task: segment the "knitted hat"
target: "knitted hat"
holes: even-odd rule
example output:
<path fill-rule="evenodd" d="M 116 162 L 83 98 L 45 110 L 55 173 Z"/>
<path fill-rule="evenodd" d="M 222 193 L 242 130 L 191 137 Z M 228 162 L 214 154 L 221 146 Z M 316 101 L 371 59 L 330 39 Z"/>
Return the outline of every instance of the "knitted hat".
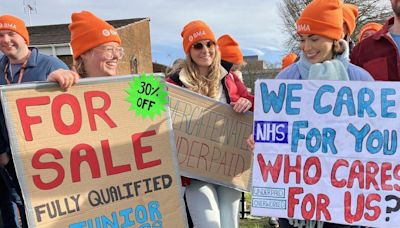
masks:
<path fill-rule="evenodd" d="M 68 26 L 71 33 L 71 45 L 73 52 L 73 56 L 75 60 L 83 53 L 104 43 L 111 42 L 116 42 L 121 44 L 121 40 L 115 28 L 103 20 L 99 18 L 93 14 L 87 11 L 83 11 L 79 13 L 73 13 L 71 16 L 72 23 Z"/>
<path fill-rule="evenodd" d="M 359 42 L 360 42 L 363 36 L 366 31 L 372 30 L 376 32 L 380 30 L 383 26 L 383 25 L 377 23 L 371 22 L 372 23 L 368 23 L 363 26 L 360 31 L 359 36 Z"/>
<path fill-rule="evenodd" d="M 343 32 L 343 4 L 341 0 L 313 0 L 310 4 L 306 6 L 296 23 L 296 28 L 298 33 L 303 34 L 314 34 L 319 35 L 335 40 L 341 39 Z"/>
<path fill-rule="evenodd" d="M 291 53 L 287 54 L 287 55 L 283 57 L 282 62 L 282 70 L 293 63 L 294 63 L 297 58 L 297 55 L 294 53 Z"/>
<path fill-rule="evenodd" d="M 0 30 L 11 30 L 17 33 L 22 36 L 24 40 L 25 40 L 27 45 L 29 45 L 29 34 L 27 29 L 23 20 L 14 16 L 8 15 L 2 15 L 4 16 L 0 16 Z"/>
<path fill-rule="evenodd" d="M 354 32 L 356 25 L 356 20 L 358 16 L 358 8 L 356 5 L 350 4 L 344 4 L 343 7 L 343 16 L 344 22 L 347 26 L 350 35 Z"/>
<path fill-rule="evenodd" d="M 218 39 L 217 43 L 219 47 L 219 49 L 221 53 L 221 59 L 234 64 L 239 64 L 243 63 L 243 56 L 239 45 L 231 36 L 227 35 L 223 35 Z"/>
<path fill-rule="evenodd" d="M 189 53 L 189 51 L 192 45 L 197 42 L 203 40 L 210 40 L 216 43 L 216 40 L 214 35 L 210 27 L 204 22 L 200 20 L 194 20 L 196 21 L 192 21 L 185 25 L 181 33 L 181 35 L 183 39 L 183 46 L 185 53 Z"/>

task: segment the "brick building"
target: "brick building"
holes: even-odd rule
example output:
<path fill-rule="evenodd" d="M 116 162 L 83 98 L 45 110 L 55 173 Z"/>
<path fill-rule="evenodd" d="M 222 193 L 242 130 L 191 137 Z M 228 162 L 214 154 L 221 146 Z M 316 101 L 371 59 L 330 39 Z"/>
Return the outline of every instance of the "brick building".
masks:
<path fill-rule="evenodd" d="M 253 55 L 251 56 L 244 56 L 244 61 L 248 64 L 242 69 L 243 79 L 246 86 L 246 87 L 250 88 L 253 93 L 254 91 L 254 84 L 257 79 L 274 79 L 279 72 L 281 70 L 274 67 L 270 68 L 269 69 L 267 65 L 263 60 L 259 60 L 258 56 L 257 55 Z"/>

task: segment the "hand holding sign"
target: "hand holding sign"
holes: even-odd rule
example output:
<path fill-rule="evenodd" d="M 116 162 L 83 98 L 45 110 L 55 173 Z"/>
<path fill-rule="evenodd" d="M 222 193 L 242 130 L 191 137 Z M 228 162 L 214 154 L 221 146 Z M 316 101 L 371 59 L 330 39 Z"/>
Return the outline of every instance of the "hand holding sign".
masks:
<path fill-rule="evenodd" d="M 233 102 L 229 103 L 233 106 L 233 110 L 238 113 L 244 113 L 251 109 L 252 105 L 251 101 L 248 100 L 248 99 L 241 97 L 235 102 Z"/>

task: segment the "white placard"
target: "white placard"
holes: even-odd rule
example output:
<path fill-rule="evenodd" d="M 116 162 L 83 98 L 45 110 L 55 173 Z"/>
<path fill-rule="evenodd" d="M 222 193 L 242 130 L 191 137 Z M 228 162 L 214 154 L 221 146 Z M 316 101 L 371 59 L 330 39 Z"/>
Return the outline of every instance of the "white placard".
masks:
<path fill-rule="evenodd" d="M 400 84 L 395 82 L 366 82 L 275 80 L 258 80 L 256 84 L 254 126 L 255 147 L 253 164 L 252 215 L 262 215 L 309 220 L 320 220 L 335 223 L 381 227 L 396 227 L 400 222 L 399 210 L 400 206 L 400 162 L 398 150 L 398 133 L 400 129 Z"/>

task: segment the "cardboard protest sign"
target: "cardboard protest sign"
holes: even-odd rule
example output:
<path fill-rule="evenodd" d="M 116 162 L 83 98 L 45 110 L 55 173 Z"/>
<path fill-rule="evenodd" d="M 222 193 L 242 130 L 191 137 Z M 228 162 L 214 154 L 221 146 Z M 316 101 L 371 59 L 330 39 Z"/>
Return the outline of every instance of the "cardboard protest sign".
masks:
<path fill-rule="evenodd" d="M 58 86 L 46 84 L 20 85 L 1 88 L 1 97 L 11 141 L 11 147 L 25 201 L 28 220 L 30 227 L 174 227 L 187 227 L 185 210 L 180 191 L 181 186 L 176 158 L 175 143 L 172 134 L 172 126 L 168 111 L 155 116 L 153 120 L 136 117 L 134 112 L 128 111 L 131 105 L 127 100 L 128 95 L 126 91 L 133 76 L 82 80 L 67 92 L 61 91 Z"/>
<path fill-rule="evenodd" d="M 342 224 L 363 225 L 374 227 L 396 227 L 400 222 L 399 210 L 400 206 L 400 158 L 397 139 L 400 128 L 398 122 L 400 106 L 400 83 L 335 81 L 259 80 L 256 83 L 256 100 L 254 122 L 254 137 L 255 141 L 252 195 L 252 214 L 309 220 L 319 220 Z"/>
<path fill-rule="evenodd" d="M 242 114 L 235 113 L 230 105 L 216 101 L 212 99 L 173 85 L 168 85 L 171 115 L 176 143 L 178 159 L 181 175 L 246 191 L 250 191 L 251 179 L 251 174 L 252 154 L 249 150 L 246 141 L 252 130 L 252 113 Z"/>

